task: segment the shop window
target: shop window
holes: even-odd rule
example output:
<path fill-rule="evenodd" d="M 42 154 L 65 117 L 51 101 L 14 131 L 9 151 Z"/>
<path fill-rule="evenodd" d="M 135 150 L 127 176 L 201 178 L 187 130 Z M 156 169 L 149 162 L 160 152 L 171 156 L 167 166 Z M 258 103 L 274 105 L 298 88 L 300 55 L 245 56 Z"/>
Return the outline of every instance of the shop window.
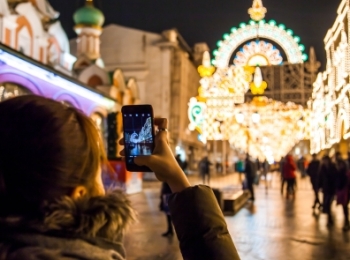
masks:
<path fill-rule="evenodd" d="M 0 83 L 0 102 L 13 97 L 30 94 L 32 93 L 29 90 L 22 86 L 14 83 L 4 82 L 6 83 Z"/>

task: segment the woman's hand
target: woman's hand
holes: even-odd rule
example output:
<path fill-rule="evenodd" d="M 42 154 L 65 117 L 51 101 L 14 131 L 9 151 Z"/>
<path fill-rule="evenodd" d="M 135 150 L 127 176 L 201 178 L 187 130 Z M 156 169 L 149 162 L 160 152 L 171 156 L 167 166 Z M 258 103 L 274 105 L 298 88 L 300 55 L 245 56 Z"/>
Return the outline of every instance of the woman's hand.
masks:
<path fill-rule="evenodd" d="M 173 192 L 179 192 L 190 186 L 190 184 L 187 178 L 177 162 L 169 146 L 166 128 L 167 130 L 168 123 L 166 118 L 154 118 L 154 124 L 161 130 L 156 134 L 155 141 L 155 148 L 152 155 L 148 156 L 139 156 L 133 159 L 136 165 L 142 166 L 146 166 L 150 168 L 155 174 L 158 180 L 166 182 L 170 187 Z M 121 145 L 124 145 L 124 141 L 123 138 L 120 142 Z M 119 154 L 124 155 L 124 150 Z"/>

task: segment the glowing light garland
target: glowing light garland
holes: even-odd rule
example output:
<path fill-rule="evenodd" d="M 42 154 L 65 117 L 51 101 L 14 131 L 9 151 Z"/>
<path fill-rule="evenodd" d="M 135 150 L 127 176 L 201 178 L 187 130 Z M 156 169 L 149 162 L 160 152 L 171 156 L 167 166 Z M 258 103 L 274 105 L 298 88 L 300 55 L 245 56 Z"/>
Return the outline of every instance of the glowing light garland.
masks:
<path fill-rule="evenodd" d="M 252 21 L 249 24 L 241 23 L 240 28 L 232 28 L 230 34 L 225 34 L 223 40 L 218 42 L 218 50 L 214 50 L 213 54 L 215 58 L 212 62 L 215 66 L 220 68 L 228 66 L 231 56 L 240 45 L 250 40 L 258 37 L 267 39 L 277 43 L 285 52 L 289 63 L 302 63 L 308 59 L 307 54 L 303 53 L 305 46 L 299 43 L 301 38 L 297 36 L 293 36 L 293 31 L 289 29 L 286 31 L 284 24 L 277 25 L 273 19 L 267 23 L 262 19 L 259 23 Z"/>
<path fill-rule="evenodd" d="M 349 75 L 350 71 L 349 38 L 349 30 L 350 22 L 347 18 L 350 14 L 348 1 L 343 0 L 338 9 L 338 16 L 332 28 L 328 32 L 325 38 L 325 42 L 327 57 L 327 62 L 326 71 L 319 74 L 313 88 L 312 99 L 308 104 L 312 112 L 311 117 L 311 136 L 310 141 L 312 153 L 316 153 L 322 150 L 330 148 L 335 144 L 340 142 L 341 140 L 350 138 L 350 105 L 349 101 L 350 85 Z"/>
<path fill-rule="evenodd" d="M 230 130 L 231 134 L 229 140 L 230 144 L 236 149 L 243 151 L 245 153 L 249 152 L 250 155 L 261 160 L 267 159 L 269 161 L 278 161 L 284 156 L 301 140 L 308 137 L 309 134 L 306 122 L 309 120 L 309 112 L 300 105 L 290 102 L 284 103 L 263 97 L 255 97 L 252 102 L 239 105 L 235 107 L 235 117 L 231 119 Z"/>

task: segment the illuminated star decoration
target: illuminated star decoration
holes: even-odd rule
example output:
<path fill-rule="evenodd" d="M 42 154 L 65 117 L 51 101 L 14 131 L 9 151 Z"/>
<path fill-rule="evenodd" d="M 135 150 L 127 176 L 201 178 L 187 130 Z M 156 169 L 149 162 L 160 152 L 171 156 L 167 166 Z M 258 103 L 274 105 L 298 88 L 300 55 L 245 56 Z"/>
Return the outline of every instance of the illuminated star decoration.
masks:
<path fill-rule="evenodd" d="M 249 16 L 250 14 L 251 19 L 257 22 L 262 20 L 263 19 L 264 19 L 266 12 L 267 14 L 267 9 L 263 6 L 262 1 L 263 0 L 254 0 L 252 8 L 249 8 L 248 11 Z"/>

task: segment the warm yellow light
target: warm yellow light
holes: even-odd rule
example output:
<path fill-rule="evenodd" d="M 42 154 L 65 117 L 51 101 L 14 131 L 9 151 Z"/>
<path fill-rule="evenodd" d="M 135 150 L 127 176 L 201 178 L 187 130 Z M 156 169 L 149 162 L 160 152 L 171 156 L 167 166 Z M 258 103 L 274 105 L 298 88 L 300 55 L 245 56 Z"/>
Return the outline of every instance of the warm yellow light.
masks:
<path fill-rule="evenodd" d="M 262 1 L 263 0 L 254 0 L 252 8 L 249 8 L 248 11 L 249 16 L 250 14 L 251 19 L 258 22 L 259 21 L 263 19 L 264 19 L 266 12 L 267 14 L 267 9 L 263 6 Z"/>

